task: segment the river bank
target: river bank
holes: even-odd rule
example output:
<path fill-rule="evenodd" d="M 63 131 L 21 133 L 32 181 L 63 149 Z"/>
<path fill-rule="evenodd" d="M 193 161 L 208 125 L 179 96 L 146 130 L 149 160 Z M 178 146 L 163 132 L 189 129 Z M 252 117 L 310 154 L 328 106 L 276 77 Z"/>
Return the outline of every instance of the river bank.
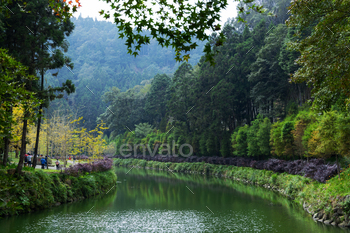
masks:
<path fill-rule="evenodd" d="M 116 186 L 117 177 L 113 170 L 98 172 L 86 173 L 83 175 L 78 176 L 68 175 L 64 173 L 57 173 L 49 174 L 39 170 L 32 172 L 24 172 L 22 176 L 18 176 L 9 174 L 4 170 L 0 170 L 0 216 L 12 215 L 31 212 L 37 210 L 49 208 L 53 206 L 57 206 L 64 203 L 71 202 L 106 193 Z"/>
<path fill-rule="evenodd" d="M 321 183 L 312 179 L 297 175 L 292 175 L 284 173 L 277 173 L 265 170 L 259 170 L 247 167 L 238 167 L 227 165 L 215 165 L 202 162 L 188 163 L 189 162 L 179 163 L 149 161 L 138 159 L 114 159 L 116 166 L 135 168 L 141 168 L 167 171 L 172 172 L 194 173 L 199 174 L 206 174 L 214 176 L 219 176 L 264 187 L 275 191 L 291 199 L 295 202 L 299 204 L 312 216 L 315 221 L 342 227 L 350 227 L 350 221 L 349 217 L 350 213 L 350 169 L 344 170 L 341 174 L 341 178 L 333 177 L 325 183 Z"/>

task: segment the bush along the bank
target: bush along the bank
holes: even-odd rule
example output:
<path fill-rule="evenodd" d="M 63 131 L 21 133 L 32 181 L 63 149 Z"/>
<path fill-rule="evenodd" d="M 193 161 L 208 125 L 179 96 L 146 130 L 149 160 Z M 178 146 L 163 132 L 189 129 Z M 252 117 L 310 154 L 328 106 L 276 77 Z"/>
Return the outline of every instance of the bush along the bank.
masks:
<path fill-rule="evenodd" d="M 75 176 L 79 176 L 81 174 L 85 174 L 86 172 L 90 173 L 91 172 L 100 172 L 110 170 L 112 167 L 113 163 L 112 159 L 108 158 L 104 158 L 104 159 L 97 160 L 93 162 L 89 163 L 85 163 L 83 164 L 79 163 L 69 167 L 70 168 L 65 169 L 65 173 L 69 175 Z"/>
<path fill-rule="evenodd" d="M 161 162 L 177 162 L 188 163 L 203 162 L 212 164 L 227 165 L 233 165 L 239 167 L 250 167 L 255 169 L 264 170 L 270 170 L 274 172 L 282 173 L 286 173 L 294 175 L 299 175 L 311 178 L 324 183 L 328 179 L 332 177 L 337 174 L 337 168 L 336 164 L 326 164 L 323 159 L 311 159 L 307 162 L 306 160 L 301 160 L 287 161 L 278 159 L 260 160 L 256 160 L 252 158 L 236 157 L 223 158 L 221 157 L 203 157 L 191 156 L 187 158 L 176 157 L 156 155 L 152 157 L 150 156 L 136 156 L 137 159 L 141 159 L 150 160 Z M 124 157 L 118 157 L 122 159 L 126 157 Z"/>
<path fill-rule="evenodd" d="M 206 174 L 225 177 L 247 183 L 258 185 L 276 191 L 302 205 L 306 211 L 312 215 L 315 220 L 329 224 L 338 225 L 342 227 L 350 227 L 350 168 L 347 169 L 340 173 L 340 179 L 336 176 L 332 177 L 324 183 L 303 176 L 284 173 L 276 173 L 272 171 L 255 169 L 248 167 L 240 167 L 229 165 L 217 165 L 201 162 L 188 163 L 186 162 L 180 163 L 149 161 L 138 159 L 115 159 L 115 165 L 123 167 L 135 167 L 175 172 L 192 173 Z"/>
<path fill-rule="evenodd" d="M 5 170 L 0 170 L 0 216 L 11 215 L 29 212 L 50 207 L 54 205 L 58 205 L 62 203 L 70 202 L 105 193 L 115 185 L 117 178 L 115 173 L 111 170 L 102 172 L 86 173 L 77 177 L 63 173 L 57 173 L 51 174 L 45 173 L 41 170 L 33 172 L 24 172 L 23 176 L 10 175 L 5 172 Z"/>

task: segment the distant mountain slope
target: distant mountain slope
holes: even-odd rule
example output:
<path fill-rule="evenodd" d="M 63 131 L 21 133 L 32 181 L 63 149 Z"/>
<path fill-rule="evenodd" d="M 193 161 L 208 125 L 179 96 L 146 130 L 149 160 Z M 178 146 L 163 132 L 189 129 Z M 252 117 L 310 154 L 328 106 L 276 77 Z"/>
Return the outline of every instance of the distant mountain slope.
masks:
<path fill-rule="evenodd" d="M 64 108 L 79 109 L 79 115 L 83 116 L 87 127 L 91 129 L 95 125 L 97 116 L 104 112 L 106 106 L 102 102 L 101 97 L 110 87 L 115 86 L 124 91 L 141 83 L 142 80 L 148 80 L 154 77 L 158 73 L 165 73 L 170 75 L 176 70 L 179 64 L 174 61 L 175 54 L 171 48 L 163 48 L 154 41 L 149 45 L 142 47 L 140 55 L 135 58 L 127 53 L 127 48 L 125 44 L 125 40 L 119 38 L 118 31 L 115 25 L 109 22 L 96 21 L 91 18 L 84 18 L 80 17 L 71 19 L 75 25 L 74 33 L 68 37 L 69 47 L 67 54 L 72 60 L 75 68 L 71 71 L 65 67 L 60 70 L 57 77 L 51 76 L 57 71 L 52 71 L 46 74 L 47 85 L 58 85 L 67 79 L 72 79 L 76 87 L 76 92 L 65 100 L 54 101 L 50 107 L 50 111 L 59 108 Z M 189 62 L 193 65 L 199 62 L 205 42 L 197 42 L 199 48 L 191 53 L 191 58 Z"/>

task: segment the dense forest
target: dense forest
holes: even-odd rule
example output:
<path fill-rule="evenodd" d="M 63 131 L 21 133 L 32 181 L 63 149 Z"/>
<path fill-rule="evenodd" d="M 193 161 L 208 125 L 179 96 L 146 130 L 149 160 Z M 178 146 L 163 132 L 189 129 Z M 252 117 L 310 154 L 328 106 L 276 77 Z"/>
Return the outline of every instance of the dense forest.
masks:
<path fill-rule="evenodd" d="M 291 77 L 300 67 L 296 62 L 301 53 L 292 49 L 292 44 L 299 39 L 295 37 L 296 28 L 288 27 L 284 24 L 288 17 L 289 1 L 261 1 L 277 16 L 272 18 L 256 13 L 243 16 L 247 23 L 239 23 L 238 18 L 227 21 L 222 31 L 227 39 L 222 45 L 215 46 L 218 36 L 214 33 L 210 42 L 218 53 L 215 57 L 215 67 L 203 58 L 194 66 L 185 62 L 180 65 L 173 75 L 157 74 L 150 83 L 132 88 L 124 92 L 112 87 L 104 96 L 104 101 L 110 106 L 98 119 L 106 122 L 112 132 L 111 138 L 115 138 L 117 154 L 125 155 L 126 144 L 130 145 L 134 154 L 164 154 L 162 155 L 179 154 L 179 147 L 184 144 L 190 145 L 191 149 L 184 148 L 183 154 L 189 155 L 230 157 L 234 156 L 253 157 L 257 159 L 267 159 L 273 157 L 287 159 L 301 159 L 310 157 L 335 159 L 337 154 L 348 158 L 348 141 L 350 134 L 348 127 L 349 118 L 345 104 L 345 97 L 341 95 L 325 103 L 315 102 L 312 95 L 313 87 L 305 82 L 292 82 Z M 308 28 L 299 38 L 306 38 L 311 32 Z M 140 144 L 145 146 L 135 146 Z"/>
<path fill-rule="evenodd" d="M 181 64 L 172 77 L 165 74 L 158 74 L 153 78 L 152 83 L 134 87 L 125 92 L 121 92 L 115 88 L 110 89 L 104 96 L 105 103 L 110 104 L 111 111 L 107 110 L 101 115 L 100 119 L 107 123 L 112 133 L 112 137 L 125 132 L 124 136 L 119 136 L 120 140 L 131 137 L 135 137 L 136 143 L 143 142 L 154 144 L 154 141 L 174 141 L 178 143 L 190 143 L 194 148 L 194 154 L 228 156 L 232 155 L 230 139 L 233 132 L 237 131 L 240 126 L 252 124 L 260 113 L 260 117 L 267 117 L 270 123 L 285 118 L 290 110 L 302 105 L 310 98 L 310 89 L 304 83 L 298 84 L 288 82 L 290 75 L 299 67 L 293 63 L 299 54 L 287 49 L 287 45 L 292 39 L 293 29 L 287 27 L 283 23 L 288 17 L 287 11 L 288 1 L 280 1 L 279 4 L 270 4 L 270 10 L 284 18 L 278 20 L 255 13 L 246 16 L 247 24 L 239 23 L 237 19 L 230 20 L 225 24 L 223 31 L 227 39 L 223 45 L 215 48 L 218 52 L 215 58 L 215 67 L 205 61 L 204 57 L 194 66 L 185 62 Z M 150 135 L 145 134 L 143 140 L 140 134 L 129 133 L 132 128 L 137 132 L 138 127 L 149 129 Z M 212 41 L 207 43 L 215 43 L 216 34 L 212 34 Z M 171 133 L 166 132 L 172 128 Z"/>
<path fill-rule="evenodd" d="M 60 100 L 52 102 L 50 111 L 51 113 L 58 109 L 62 110 L 78 111 L 78 114 L 84 118 L 84 126 L 90 130 L 96 127 L 96 118 L 103 113 L 106 108 L 102 100 L 102 96 L 110 87 L 114 86 L 124 91 L 142 83 L 146 83 L 158 73 L 164 73 L 171 76 L 180 64 L 173 59 L 175 52 L 169 48 L 162 48 L 153 39 L 149 45 L 142 46 L 139 56 L 135 57 L 127 54 L 125 43 L 125 39 L 120 39 L 118 35 L 118 30 L 115 25 L 109 22 L 99 21 L 89 18 L 78 17 L 70 19 L 74 25 L 74 30 L 67 40 L 69 44 L 69 49 L 66 54 L 70 57 L 74 65 L 74 69 L 71 70 L 64 67 L 58 70 L 50 70 L 45 76 L 47 81 L 47 85 L 56 86 L 68 78 L 76 85 L 76 92 L 64 100 Z M 192 52 L 189 62 L 194 65 L 198 62 L 203 52 L 204 42 L 198 42 L 201 46 Z"/>
<path fill-rule="evenodd" d="M 317 28 L 323 28 L 323 35 L 314 25 L 322 21 L 322 15 L 306 11 L 296 3 L 288 0 L 261 0 L 246 4 L 242 1 L 238 6 L 240 15 L 227 21 L 223 27 L 212 22 L 196 31 L 194 28 L 197 22 L 183 29 L 195 31 L 154 30 L 153 26 L 166 26 L 157 22 L 146 30 L 139 25 L 131 30 L 124 23 L 118 26 L 119 14 L 115 14 L 117 27 L 113 23 L 97 21 L 90 18 L 72 18 L 64 12 L 64 21 L 53 4 L 47 9 L 47 2 L 40 0 L 25 5 L 25 11 L 19 4 L 5 3 L 6 9 L 1 11 L 1 28 L 4 33 L 0 38 L 2 62 L 2 84 L 1 133 L 4 138 L 4 164 L 9 150 L 15 150 L 22 155 L 26 152 L 26 145 L 37 154 L 39 150 L 50 154 L 71 154 L 118 153 L 122 144 L 145 144 L 162 154 L 161 143 L 170 143 L 172 147 L 186 143 L 190 145 L 195 155 L 208 156 L 253 156 L 263 159 L 282 156 L 286 159 L 310 157 L 334 157 L 338 155 L 347 156 L 349 131 L 347 127 L 349 98 L 347 77 L 348 57 L 347 45 L 342 44 L 348 34 L 340 21 L 331 28 L 319 23 Z M 313 3 L 312 8 L 332 12 L 342 6 L 337 2 L 330 7 Z M 68 134 L 75 138 L 82 136 L 81 132 L 90 132 L 82 144 L 66 138 Z M 107 150 L 89 148 L 88 144 L 93 141 L 95 145 L 101 142 Z M 209 37 L 203 35 L 204 27 L 213 31 Z M 55 129 L 50 125 L 68 126 L 67 130 Z M 58 142 L 53 135 L 64 135 L 65 139 Z M 39 142 L 46 132 L 46 145 Z M 336 28 L 345 32 L 332 36 Z M 104 132 L 95 129 L 105 124 Z M 343 17 L 344 12 L 336 11 Z M 264 10 L 257 5 L 264 5 Z"/>
<path fill-rule="evenodd" d="M 18 232 L 34 229 L 49 232 L 59 227 L 68 231 L 92 231 L 129 230 L 146 231 L 153 228 L 162 231 L 228 231 L 240 229 L 287 231 L 334 231 L 323 226 L 312 226 L 306 229 L 305 215 L 300 215 L 298 208 L 289 208 L 293 202 L 301 205 L 312 217 L 315 222 L 344 228 L 350 225 L 350 0 L 235 0 L 238 14 L 221 25 L 222 10 L 229 6 L 229 0 L 181 0 L 167 1 L 149 0 L 143 1 L 103 0 L 109 7 L 104 10 L 96 9 L 101 16 L 111 22 L 73 16 L 82 6 L 79 0 L 5 0 L 0 3 L 0 216 L 31 213 L 18 221 L 14 218 L 5 218 L 2 229 L 12 231 L 13 226 L 19 225 Z M 65 224 L 42 224 L 42 209 L 99 195 L 103 198 L 79 203 L 49 211 L 46 220 L 62 218 Z M 78 228 L 74 219 L 87 217 L 86 224 Z M 112 221 L 100 221 L 101 211 L 112 217 Z M 284 196 L 285 200 L 277 202 L 274 191 Z M 229 220 L 212 223 L 220 214 Z M 34 210 L 38 211 L 39 221 L 33 223 Z M 250 188 L 248 192 L 238 187 L 239 182 Z M 274 192 L 265 192 L 250 185 L 260 186 Z M 166 218 L 150 220 L 149 216 L 159 215 Z M 66 222 L 68 213 L 73 216 L 71 222 Z M 266 203 L 262 201 L 269 193 L 271 197 Z M 169 185 L 162 187 L 161 180 L 165 180 Z M 178 202 L 195 204 L 178 206 Z M 149 170 L 162 170 L 158 174 Z M 219 185 L 229 185 L 222 190 Z M 130 213 L 137 218 L 130 220 Z M 167 200 L 153 202 L 158 198 Z"/>

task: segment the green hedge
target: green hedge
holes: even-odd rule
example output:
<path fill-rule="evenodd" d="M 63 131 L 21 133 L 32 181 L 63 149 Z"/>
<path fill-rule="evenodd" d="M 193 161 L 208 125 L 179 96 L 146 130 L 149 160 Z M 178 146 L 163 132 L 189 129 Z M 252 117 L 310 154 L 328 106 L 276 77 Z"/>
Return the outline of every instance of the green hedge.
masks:
<path fill-rule="evenodd" d="M 46 208 L 59 203 L 64 203 L 81 199 L 105 193 L 115 185 L 117 178 L 116 174 L 112 170 L 108 171 L 88 174 L 77 177 L 70 176 L 62 173 L 47 174 L 40 170 L 33 172 L 25 172 L 23 176 L 8 175 L 5 170 L 0 170 L 0 216 L 18 214 Z"/>

